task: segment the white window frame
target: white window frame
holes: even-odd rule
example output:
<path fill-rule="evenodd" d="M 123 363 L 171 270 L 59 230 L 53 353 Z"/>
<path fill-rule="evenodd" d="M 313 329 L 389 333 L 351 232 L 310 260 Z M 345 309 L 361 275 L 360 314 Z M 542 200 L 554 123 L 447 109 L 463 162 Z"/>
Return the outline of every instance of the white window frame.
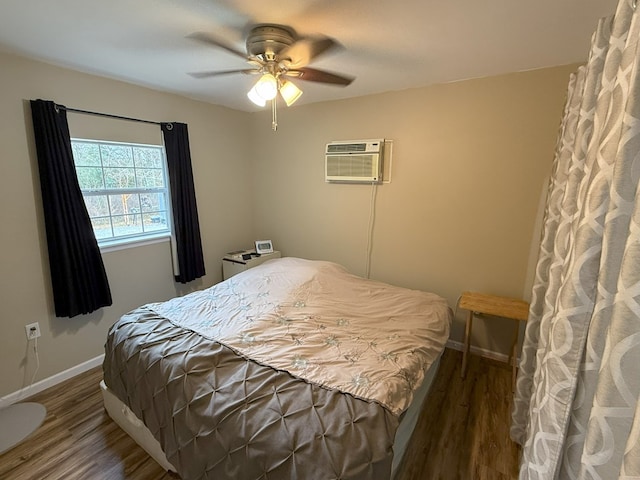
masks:
<path fill-rule="evenodd" d="M 165 148 L 161 145 L 111 141 L 77 138 L 72 138 L 70 143 L 90 143 L 100 145 L 114 145 L 135 148 L 152 148 L 157 149 L 161 152 L 162 172 L 165 187 L 144 187 L 85 189 L 81 188 L 83 199 L 93 196 L 106 196 L 119 195 L 123 193 L 133 194 L 156 193 L 164 194 L 166 211 L 167 229 L 114 236 L 107 238 L 96 238 L 101 251 L 111 251 L 171 240 L 173 227 L 169 181 Z M 101 157 L 100 164 L 102 171 L 103 184 L 106 184 L 104 173 L 105 167 Z M 113 235 L 112 210 L 107 217 L 92 217 L 95 218 L 109 218 Z M 140 223 L 144 231 L 144 222 Z"/>

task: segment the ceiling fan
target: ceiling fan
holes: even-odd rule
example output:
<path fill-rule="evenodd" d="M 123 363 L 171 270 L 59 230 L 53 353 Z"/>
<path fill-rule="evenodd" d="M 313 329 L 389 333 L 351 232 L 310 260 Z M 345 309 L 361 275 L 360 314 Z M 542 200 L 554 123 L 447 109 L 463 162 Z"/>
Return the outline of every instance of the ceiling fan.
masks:
<path fill-rule="evenodd" d="M 246 60 L 251 66 L 250 68 L 219 71 L 208 71 L 189 73 L 195 78 L 206 78 L 239 73 L 260 75 L 259 79 L 247 95 L 252 102 L 259 106 L 265 106 L 267 101 L 272 100 L 273 120 L 273 130 L 277 129 L 276 108 L 276 99 L 278 92 L 289 107 L 303 94 L 301 90 L 291 82 L 291 78 L 340 86 L 346 86 L 353 82 L 353 77 L 308 67 L 309 64 L 321 55 L 343 48 L 338 42 L 329 37 L 323 36 L 306 37 L 300 36 L 291 27 L 274 24 L 259 24 L 252 27 L 246 39 L 246 53 L 241 52 L 225 41 L 209 33 L 199 32 L 188 35 L 188 38 L 223 49 Z"/>

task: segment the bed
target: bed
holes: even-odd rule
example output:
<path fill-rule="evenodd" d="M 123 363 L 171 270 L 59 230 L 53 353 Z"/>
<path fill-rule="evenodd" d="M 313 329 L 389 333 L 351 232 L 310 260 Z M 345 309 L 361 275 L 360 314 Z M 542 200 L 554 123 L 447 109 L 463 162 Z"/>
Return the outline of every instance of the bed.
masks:
<path fill-rule="evenodd" d="M 160 303 L 149 304 L 128 313 L 111 327 L 105 346 L 103 392 L 107 413 L 165 468 L 176 471 L 184 479 L 389 479 L 394 475 L 427 392 L 449 333 L 452 312 L 444 299 L 434 294 L 402 288 L 354 276 L 336 263 L 290 258 L 274 259 L 204 290 Z"/>

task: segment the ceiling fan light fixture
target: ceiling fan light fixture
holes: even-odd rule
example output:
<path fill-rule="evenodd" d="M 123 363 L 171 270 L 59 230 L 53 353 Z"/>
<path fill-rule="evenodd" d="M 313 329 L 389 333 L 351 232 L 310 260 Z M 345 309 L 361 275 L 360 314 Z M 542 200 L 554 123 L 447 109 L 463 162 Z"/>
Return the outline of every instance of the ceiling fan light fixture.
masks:
<path fill-rule="evenodd" d="M 258 80 L 253 89 L 255 89 L 257 94 L 264 100 L 271 100 L 275 98 L 277 94 L 278 90 L 278 84 L 276 79 L 271 73 L 266 73 Z"/>
<path fill-rule="evenodd" d="M 280 87 L 280 93 L 285 102 L 287 106 L 291 106 L 294 103 L 299 99 L 303 92 L 294 84 L 290 81 L 286 80 Z"/>
<path fill-rule="evenodd" d="M 255 84 L 254 87 L 247 93 L 247 97 L 256 105 L 260 107 L 264 107 L 266 104 L 266 100 L 259 95 L 257 91 Z"/>

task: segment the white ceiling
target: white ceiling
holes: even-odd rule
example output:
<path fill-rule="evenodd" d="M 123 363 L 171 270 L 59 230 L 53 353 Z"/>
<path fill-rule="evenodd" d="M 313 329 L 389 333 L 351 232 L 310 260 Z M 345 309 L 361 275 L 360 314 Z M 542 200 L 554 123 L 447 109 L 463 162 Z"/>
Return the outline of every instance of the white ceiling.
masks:
<path fill-rule="evenodd" d="M 251 23 L 272 23 L 289 25 L 302 35 L 319 33 L 332 37 L 344 45 L 345 50 L 319 58 L 313 67 L 357 77 L 349 87 L 340 87 L 297 81 L 304 92 L 299 104 L 351 97 L 459 80 L 584 61 L 588 55 L 590 39 L 599 17 L 614 14 L 617 0 L 290 0 L 7 0 L 3 0 L 0 9 L 0 49 L 70 68 L 130 82 L 241 110 L 256 110 L 245 95 L 255 77 L 240 75 L 195 80 L 187 72 L 246 68 L 243 60 L 223 50 L 204 45 L 184 37 L 196 31 L 210 32 L 228 39 L 238 50 L 245 51 L 243 33 Z"/>

